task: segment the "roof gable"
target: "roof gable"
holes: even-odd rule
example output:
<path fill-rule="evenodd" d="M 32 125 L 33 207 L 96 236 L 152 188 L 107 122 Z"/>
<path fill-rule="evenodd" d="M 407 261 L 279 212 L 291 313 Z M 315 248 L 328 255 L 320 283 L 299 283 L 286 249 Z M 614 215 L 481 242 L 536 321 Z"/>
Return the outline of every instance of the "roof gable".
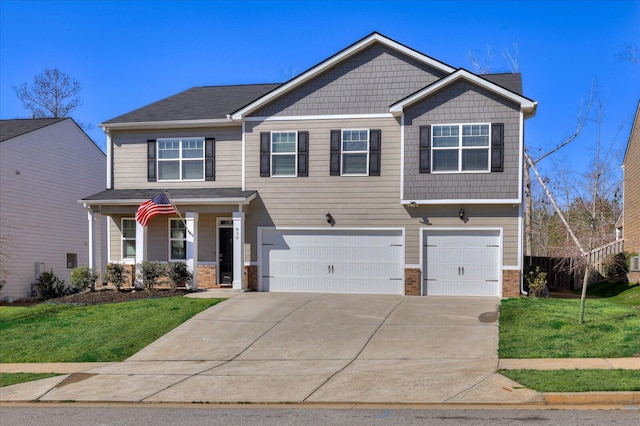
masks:
<path fill-rule="evenodd" d="M 640 155 L 640 100 L 636 109 L 636 113 L 633 121 L 629 138 L 628 142 L 623 159 L 623 165 L 627 162 L 628 158 L 635 153 L 635 155 Z M 635 144 L 633 148 L 632 147 L 633 141 Z"/>
<path fill-rule="evenodd" d="M 387 48 L 392 49 L 428 66 L 444 73 L 452 73 L 455 69 L 445 64 L 397 42 L 378 33 L 374 32 L 366 37 L 339 52 L 268 93 L 234 112 L 230 115 L 233 120 L 240 120 L 248 114 L 266 105 L 280 97 L 298 88 L 326 71 L 332 67 L 352 57 L 369 48 L 378 42 Z"/>
<path fill-rule="evenodd" d="M 38 119 L 20 119 L 0 120 L 0 142 L 34 131 L 58 122 L 69 119 L 70 118 L 42 118 Z"/>
<path fill-rule="evenodd" d="M 407 107 L 460 80 L 465 80 L 475 84 L 501 96 L 518 104 L 528 117 L 535 115 L 537 102 L 531 100 L 501 86 L 464 69 L 458 69 L 458 70 L 411 95 L 391 105 L 390 108 L 391 113 L 398 115 Z"/>

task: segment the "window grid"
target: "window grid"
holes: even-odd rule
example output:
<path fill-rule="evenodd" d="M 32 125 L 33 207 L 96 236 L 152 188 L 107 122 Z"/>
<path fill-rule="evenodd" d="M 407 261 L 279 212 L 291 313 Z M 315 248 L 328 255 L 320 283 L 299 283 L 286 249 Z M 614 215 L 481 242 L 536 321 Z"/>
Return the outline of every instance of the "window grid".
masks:
<path fill-rule="evenodd" d="M 469 173 L 490 172 L 490 124 L 486 123 L 473 124 L 433 125 L 431 161 L 433 173 Z"/>
<path fill-rule="evenodd" d="M 170 227 L 169 232 L 169 257 L 171 261 L 180 260 L 186 260 L 187 231 L 184 222 L 179 219 L 170 219 L 169 224 Z"/>
<path fill-rule="evenodd" d="M 158 181 L 200 181 L 204 180 L 204 138 L 180 138 L 176 139 L 157 139 L 158 177 Z"/>
<path fill-rule="evenodd" d="M 342 136 L 341 175 L 362 176 L 367 176 L 369 171 L 369 129 L 348 129 L 342 131 Z"/>
<path fill-rule="evenodd" d="M 271 132 L 271 176 L 278 177 L 297 177 L 297 131 L 283 131 L 281 132 Z"/>
<path fill-rule="evenodd" d="M 122 237 L 121 246 L 121 252 L 122 260 L 131 260 L 135 259 L 136 231 L 136 220 L 133 218 L 123 218 L 121 222 Z"/>

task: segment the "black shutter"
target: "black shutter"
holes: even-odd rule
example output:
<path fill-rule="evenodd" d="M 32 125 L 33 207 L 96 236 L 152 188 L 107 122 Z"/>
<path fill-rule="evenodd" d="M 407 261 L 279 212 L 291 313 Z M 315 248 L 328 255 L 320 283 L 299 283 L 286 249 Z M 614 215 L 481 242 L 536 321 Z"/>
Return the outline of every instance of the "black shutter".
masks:
<path fill-rule="evenodd" d="M 215 138 L 205 138 L 205 181 L 215 181 Z"/>
<path fill-rule="evenodd" d="M 147 139 L 147 168 L 148 182 L 157 182 L 157 174 L 156 169 L 157 165 L 156 158 L 156 139 Z"/>
<path fill-rule="evenodd" d="M 381 130 L 370 130 L 369 153 L 369 176 L 380 176 L 381 162 Z"/>
<path fill-rule="evenodd" d="M 308 152 L 309 132 L 305 131 L 299 131 L 298 134 L 298 177 L 308 177 Z"/>
<path fill-rule="evenodd" d="M 269 132 L 261 132 L 260 135 L 260 177 L 270 177 L 270 159 L 271 137 Z"/>
<path fill-rule="evenodd" d="M 419 173 L 430 173 L 430 138 L 431 140 L 430 131 L 430 126 L 428 125 L 426 126 L 420 126 L 419 131 L 419 155 L 420 153 Z"/>
<path fill-rule="evenodd" d="M 340 176 L 340 170 L 341 142 L 341 130 L 331 130 L 330 149 L 330 176 Z"/>
<path fill-rule="evenodd" d="M 504 156 L 504 123 L 493 123 L 491 126 L 491 172 L 503 172 Z"/>

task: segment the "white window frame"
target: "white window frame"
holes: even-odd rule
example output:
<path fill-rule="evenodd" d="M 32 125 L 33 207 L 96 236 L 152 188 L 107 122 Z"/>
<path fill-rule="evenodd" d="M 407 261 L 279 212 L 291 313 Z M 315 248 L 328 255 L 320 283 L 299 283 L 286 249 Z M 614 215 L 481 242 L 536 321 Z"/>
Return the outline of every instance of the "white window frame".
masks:
<path fill-rule="evenodd" d="M 187 254 L 186 252 L 187 238 L 187 229 L 186 225 L 182 219 L 176 218 L 170 218 L 168 222 L 168 234 L 169 232 L 168 239 L 168 255 L 169 261 L 175 262 L 179 261 L 184 262 L 188 259 L 186 258 Z M 172 258 L 172 241 L 180 241 L 184 242 L 185 252 L 185 258 Z M 183 238 L 174 238 L 171 233 L 172 225 L 175 222 L 180 223 L 184 228 L 185 232 Z"/>
<path fill-rule="evenodd" d="M 168 182 L 193 181 L 205 181 L 205 157 L 206 143 L 204 137 L 193 137 L 159 138 L 156 141 L 157 177 L 157 181 Z M 202 161 L 202 178 L 194 179 L 183 179 L 183 161 L 196 161 L 198 160 Z M 202 142 L 202 156 L 198 158 L 183 158 L 183 140 L 192 140 L 196 139 Z M 178 150 L 179 155 L 178 158 L 164 159 L 160 159 L 160 148 L 161 142 L 166 142 L 169 141 L 178 141 L 179 145 Z M 162 179 L 160 175 L 160 164 L 163 162 L 177 162 L 179 163 L 178 179 Z"/>
<path fill-rule="evenodd" d="M 356 128 L 352 129 L 341 129 L 340 152 L 340 168 L 341 176 L 369 176 L 370 135 L 370 129 Z M 351 131 L 366 131 L 367 143 L 366 151 L 361 150 L 359 151 L 344 151 L 344 133 Z M 345 153 L 350 154 L 366 154 L 366 169 L 364 173 L 344 173 L 344 157 Z"/>
<path fill-rule="evenodd" d="M 124 245 L 125 241 L 133 241 L 134 245 L 134 251 L 135 249 L 135 242 L 136 240 L 135 233 L 133 238 L 129 237 L 125 237 L 124 232 L 124 221 L 131 220 L 135 225 L 136 219 L 131 217 L 121 218 L 121 246 L 120 255 L 121 261 L 126 262 L 135 262 L 135 253 L 133 257 L 125 257 Z M 133 230 L 135 231 L 135 226 Z"/>
<path fill-rule="evenodd" d="M 298 131 L 288 130 L 281 131 L 270 131 L 270 176 L 273 177 L 284 178 L 288 178 L 297 177 L 298 173 Z M 292 154 L 294 157 L 294 173 L 289 175 L 278 175 L 274 174 L 273 164 L 273 160 L 274 156 L 291 156 Z M 274 152 L 273 147 L 273 138 L 274 134 L 284 134 L 287 133 L 294 133 L 294 152 Z"/>
<path fill-rule="evenodd" d="M 432 125 L 430 148 L 430 155 L 431 173 L 436 174 L 454 174 L 485 173 L 491 173 L 491 135 L 492 129 L 491 123 L 447 123 L 445 124 L 436 124 Z M 488 138 L 488 142 L 487 146 L 477 147 L 463 147 L 462 143 L 463 133 L 463 126 L 487 126 L 489 131 Z M 485 150 L 487 153 L 487 170 L 462 170 L 463 151 L 467 151 L 468 150 Z M 433 141 L 435 137 L 435 127 L 458 126 L 458 147 L 435 147 Z M 447 151 L 457 150 L 458 160 L 458 170 L 445 170 L 439 171 L 435 170 L 434 155 L 434 151 L 441 151 L 444 150 L 449 150 Z"/>

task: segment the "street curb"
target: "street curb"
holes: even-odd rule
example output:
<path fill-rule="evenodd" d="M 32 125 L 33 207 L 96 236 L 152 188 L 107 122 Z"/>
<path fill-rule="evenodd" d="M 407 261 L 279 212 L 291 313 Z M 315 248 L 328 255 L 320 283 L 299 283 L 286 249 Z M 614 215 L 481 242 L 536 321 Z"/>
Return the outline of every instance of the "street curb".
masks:
<path fill-rule="evenodd" d="M 546 393 L 542 393 L 544 400 L 547 405 L 580 405 L 593 404 L 616 405 L 631 405 L 640 404 L 640 392 L 637 391 L 633 392 L 574 392 L 558 393 L 552 392 Z"/>

